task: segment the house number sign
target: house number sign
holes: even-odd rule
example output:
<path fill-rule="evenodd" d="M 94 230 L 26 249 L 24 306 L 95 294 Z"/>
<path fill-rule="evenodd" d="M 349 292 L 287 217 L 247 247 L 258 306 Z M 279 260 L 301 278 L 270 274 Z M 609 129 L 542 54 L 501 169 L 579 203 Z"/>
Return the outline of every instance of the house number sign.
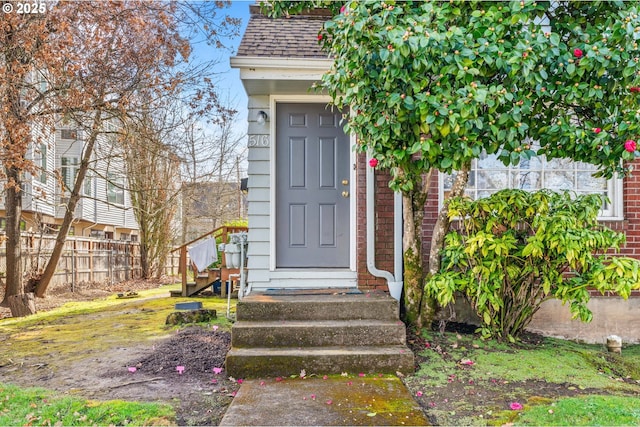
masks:
<path fill-rule="evenodd" d="M 248 147 L 268 147 L 269 145 L 269 135 L 250 135 L 248 141 Z"/>

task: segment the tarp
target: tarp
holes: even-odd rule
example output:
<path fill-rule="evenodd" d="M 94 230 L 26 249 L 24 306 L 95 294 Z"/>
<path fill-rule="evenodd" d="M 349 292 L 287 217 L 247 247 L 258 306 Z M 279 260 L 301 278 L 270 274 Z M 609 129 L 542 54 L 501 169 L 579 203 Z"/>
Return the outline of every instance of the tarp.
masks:
<path fill-rule="evenodd" d="M 215 239 L 214 238 L 210 238 L 203 241 L 194 246 L 188 248 L 188 253 L 191 260 L 199 271 L 203 271 L 211 264 L 217 261 L 218 257 Z"/>

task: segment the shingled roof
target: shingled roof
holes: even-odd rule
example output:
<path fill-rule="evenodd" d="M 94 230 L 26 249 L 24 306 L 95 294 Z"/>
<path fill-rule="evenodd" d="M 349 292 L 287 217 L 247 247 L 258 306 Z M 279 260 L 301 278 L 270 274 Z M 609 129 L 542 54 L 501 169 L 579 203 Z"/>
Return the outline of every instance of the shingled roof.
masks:
<path fill-rule="evenodd" d="M 331 17 L 324 11 L 314 11 L 282 18 L 270 18 L 261 14 L 259 6 L 250 6 L 251 17 L 238 49 L 237 57 L 270 57 L 293 58 L 328 58 L 328 54 L 321 50 L 317 37 L 323 23 Z"/>

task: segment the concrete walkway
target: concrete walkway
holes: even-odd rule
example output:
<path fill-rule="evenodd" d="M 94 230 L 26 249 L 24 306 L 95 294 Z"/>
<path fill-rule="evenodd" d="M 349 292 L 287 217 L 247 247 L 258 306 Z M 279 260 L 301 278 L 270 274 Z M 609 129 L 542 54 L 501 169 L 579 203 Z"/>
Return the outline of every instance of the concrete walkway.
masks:
<path fill-rule="evenodd" d="M 226 426 L 363 426 L 383 425 L 406 426 L 430 425 L 426 417 L 405 386 L 398 377 L 369 375 L 363 377 L 351 375 L 347 377 L 335 376 L 325 379 L 321 377 L 254 380 L 244 381 L 219 425 Z"/>

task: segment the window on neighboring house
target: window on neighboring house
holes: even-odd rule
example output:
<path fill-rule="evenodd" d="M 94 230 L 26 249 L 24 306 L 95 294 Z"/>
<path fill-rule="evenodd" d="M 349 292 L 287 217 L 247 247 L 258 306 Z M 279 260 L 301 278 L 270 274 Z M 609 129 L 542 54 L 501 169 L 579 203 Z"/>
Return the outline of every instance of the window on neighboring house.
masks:
<path fill-rule="evenodd" d="M 61 139 L 73 140 L 77 140 L 77 130 L 75 129 L 61 129 Z"/>
<path fill-rule="evenodd" d="M 75 183 L 75 180 L 79 170 L 79 157 L 61 157 L 61 169 L 62 179 L 64 186 L 64 191 L 71 191 Z"/>
<path fill-rule="evenodd" d="M 92 194 L 93 183 L 94 179 L 91 175 L 87 174 L 84 179 L 83 188 L 83 194 L 86 196 L 91 196 Z"/>
<path fill-rule="evenodd" d="M 544 188 L 556 191 L 568 190 L 578 194 L 586 194 L 599 193 L 606 197 L 600 215 L 600 219 L 622 219 L 622 179 L 615 179 L 594 178 L 592 174 L 598 170 L 595 166 L 566 159 L 556 159 L 548 161 L 542 156 L 532 158 L 528 160 L 522 160 L 518 166 L 506 166 L 494 155 L 484 155 L 473 161 L 465 194 L 473 199 L 483 198 L 504 188 L 522 189 L 531 191 Z M 453 175 L 442 174 L 440 180 L 441 192 L 441 201 L 451 189 L 453 182 Z"/>
<path fill-rule="evenodd" d="M 40 164 L 41 168 L 39 180 L 41 183 L 46 184 L 47 180 L 47 145 L 41 142 L 39 152 L 40 150 L 39 156 L 40 154 Z"/>
<path fill-rule="evenodd" d="M 122 175 L 113 174 L 109 173 L 107 177 L 107 198 L 108 202 L 113 204 L 124 205 L 124 181 Z"/>

